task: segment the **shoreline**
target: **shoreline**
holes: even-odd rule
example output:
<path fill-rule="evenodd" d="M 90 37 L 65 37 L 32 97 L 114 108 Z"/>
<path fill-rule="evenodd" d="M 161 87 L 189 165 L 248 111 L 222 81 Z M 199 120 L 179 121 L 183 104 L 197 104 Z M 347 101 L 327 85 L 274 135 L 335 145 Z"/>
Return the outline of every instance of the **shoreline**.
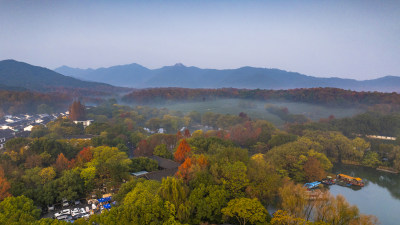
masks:
<path fill-rule="evenodd" d="M 394 174 L 399 174 L 399 171 L 396 170 L 392 168 L 388 167 L 379 166 L 375 168 L 374 167 L 370 167 L 362 165 L 359 163 L 355 161 L 343 161 L 340 163 L 337 164 L 350 165 L 363 167 L 376 169 L 378 171 L 386 172 Z"/>
<path fill-rule="evenodd" d="M 390 173 L 394 174 L 398 174 L 400 172 L 395 170 L 394 169 L 388 168 L 377 167 L 376 170 Z"/>

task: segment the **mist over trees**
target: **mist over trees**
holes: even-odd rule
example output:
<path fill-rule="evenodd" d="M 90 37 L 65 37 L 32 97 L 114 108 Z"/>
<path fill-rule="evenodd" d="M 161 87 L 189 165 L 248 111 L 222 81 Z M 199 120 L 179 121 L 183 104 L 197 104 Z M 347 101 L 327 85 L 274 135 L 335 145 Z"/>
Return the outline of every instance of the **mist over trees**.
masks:
<path fill-rule="evenodd" d="M 361 114 L 351 118 L 337 119 L 333 116 L 317 122 L 292 120 L 288 109 L 271 106 L 266 108 L 286 118 L 286 125 L 280 129 L 268 121 L 249 117 L 245 110 L 237 115 L 222 114 L 211 112 L 191 112 L 185 113 L 145 106 L 130 107 L 116 104 L 116 100 L 110 100 L 86 110 L 81 101 L 76 101 L 70 106 L 70 118 L 59 118 L 43 126 L 34 126 L 30 137 L 14 139 L 8 142 L 0 157 L 0 165 L 4 171 L 1 175 L 0 197 L 7 203 L 23 196 L 34 205 L 43 207 L 57 203 L 64 199 L 73 200 L 90 196 L 105 194 L 101 190 L 116 190 L 112 198 L 117 202 L 111 210 L 91 217 L 87 220 L 79 219 L 77 224 L 117 224 L 124 223 L 163 224 L 167 223 L 178 224 L 220 223 L 243 224 L 285 224 L 289 223 L 330 224 L 353 223 L 378 224 L 375 217 L 361 214 L 356 207 L 351 205 L 342 197 L 333 197 L 327 192 L 321 191 L 321 201 L 310 201 L 306 190 L 302 187 L 303 183 L 322 179 L 331 173 L 332 163 L 344 163 L 357 164 L 376 168 L 380 166 L 396 170 L 400 168 L 400 149 L 397 142 L 377 142 L 366 139 L 361 133 L 353 134 L 355 130 L 349 130 L 351 125 L 361 121 L 364 133 L 383 130 L 389 125 L 391 119 L 395 125 L 397 116 L 393 106 L 389 111 L 377 110 L 375 106 L 366 115 Z M 160 171 L 160 164 L 149 156 L 158 156 L 178 163 L 173 174 L 158 181 L 132 177 L 130 173 L 145 170 L 151 174 Z M 75 124 L 73 120 L 86 119 L 95 120 L 88 128 Z M 91 135 L 90 141 L 72 138 L 83 134 Z M 39 217 L 26 211 L 28 220 L 37 222 Z M 267 210 L 268 206 L 274 206 L 279 210 L 273 214 Z M 3 221 L 23 221 L 16 216 Z M 392 134 L 398 133 L 395 128 L 387 129 Z M 162 127 L 164 133 L 158 133 Z"/>

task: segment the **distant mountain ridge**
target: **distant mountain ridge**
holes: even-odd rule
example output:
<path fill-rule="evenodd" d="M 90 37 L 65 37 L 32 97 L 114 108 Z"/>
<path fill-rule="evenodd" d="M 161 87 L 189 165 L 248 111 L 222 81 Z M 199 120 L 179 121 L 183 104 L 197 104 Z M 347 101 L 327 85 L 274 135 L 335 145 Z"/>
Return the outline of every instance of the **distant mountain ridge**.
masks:
<path fill-rule="evenodd" d="M 259 68 L 251 67 L 243 67 L 236 69 L 225 69 L 221 70 L 213 69 L 203 69 L 195 67 L 188 67 L 178 63 L 173 66 L 167 66 L 157 69 L 149 69 L 138 64 L 134 64 L 115 66 L 107 68 L 91 69 L 86 69 L 72 68 L 65 66 L 55 69 L 59 73 L 81 79 L 106 83 L 120 86 L 138 88 L 163 87 L 205 88 L 218 88 L 227 87 L 257 89 L 285 89 L 302 88 L 325 87 L 330 87 L 362 91 L 400 92 L 400 77 L 392 76 L 387 76 L 377 79 L 360 81 L 352 79 L 334 78 L 324 78 L 308 76 L 303 74 L 276 69 Z"/>
<path fill-rule="evenodd" d="M 108 84 L 103 83 L 83 81 L 81 80 L 60 74 L 52 70 L 43 67 L 35 66 L 26 63 L 13 60 L 4 60 L 0 62 L 0 89 L 7 90 L 25 90 L 44 91 L 48 91 L 54 88 L 83 88 L 88 89 L 111 88 L 112 86 Z"/>

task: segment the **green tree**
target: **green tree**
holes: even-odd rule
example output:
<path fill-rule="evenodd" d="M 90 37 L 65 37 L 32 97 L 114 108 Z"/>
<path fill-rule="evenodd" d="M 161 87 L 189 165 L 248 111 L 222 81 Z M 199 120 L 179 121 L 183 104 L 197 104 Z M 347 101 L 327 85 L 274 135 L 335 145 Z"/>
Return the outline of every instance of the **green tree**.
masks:
<path fill-rule="evenodd" d="M 80 174 L 80 170 L 78 169 L 71 169 L 73 170 L 68 170 L 64 171 L 62 176 L 58 179 L 57 180 L 57 190 L 59 194 L 57 200 L 60 201 L 63 199 L 66 199 L 70 201 L 77 199 L 83 195 L 84 191 L 84 181 L 81 179 Z"/>
<path fill-rule="evenodd" d="M 207 221 L 213 223 L 218 224 L 222 223 L 222 214 L 221 209 L 227 205 L 229 194 L 221 185 L 206 185 L 202 183 L 199 186 L 191 191 L 189 198 L 191 209 L 190 224 L 201 224 L 202 221 Z"/>
<path fill-rule="evenodd" d="M 32 200 L 24 196 L 20 196 L 16 197 L 8 197 L 3 200 L 0 204 L 0 224 L 19 225 L 27 225 L 32 223 L 39 218 L 40 214 L 40 210 L 34 205 Z"/>
<path fill-rule="evenodd" d="M 144 170 L 149 172 L 154 171 L 158 169 L 158 163 L 156 160 L 145 157 L 136 157 L 131 159 L 132 163 L 131 162 L 130 168 L 132 172 L 137 172 L 142 171 Z"/>
<path fill-rule="evenodd" d="M 345 155 L 345 157 L 355 161 L 360 161 L 363 157 L 366 150 L 370 149 L 371 145 L 370 143 L 365 141 L 364 139 L 358 137 L 352 140 L 353 150 L 350 154 Z"/>
<path fill-rule="evenodd" d="M 246 193 L 253 198 L 257 198 L 265 205 L 269 205 L 273 203 L 278 193 L 278 188 L 280 187 L 281 181 L 280 175 L 276 173 L 275 168 L 266 162 L 262 154 L 258 154 L 251 157 L 248 167 L 247 174 L 250 181 L 249 185 L 246 189 Z"/>
<path fill-rule="evenodd" d="M 96 168 L 93 166 L 89 166 L 81 170 L 80 175 L 81 179 L 85 182 L 84 183 L 86 190 L 91 190 L 94 188 L 95 184 L 96 172 Z"/>
<path fill-rule="evenodd" d="M 174 177 L 167 177 L 162 180 L 161 186 L 159 191 L 159 195 L 161 196 L 164 201 L 167 201 L 174 205 L 174 207 L 176 210 L 176 214 L 177 218 L 181 221 L 186 221 L 188 218 L 190 213 L 187 204 L 185 204 L 186 202 L 187 196 L 188 198 L 189 189 L 183 182 L 183 181 Z"/>
<path fill-rule="evenodd" d="M 216 177 L 219 177 L 219 179 L 224 186 L 228 189 L 230 194 L 235 197 L 240 197 L 244 195 L 244 191 L 247 186 L 249 183 L 249 181 L 247 177 L 247 168 L 245 164 L 242 162 L 238 161 L 234 163 L 228 163 L 220 165 L 216 168 L 214 164 L 214 170 L 212 167 L 213 172 Z"/>
<path fill-rule="evenodd" d="M 35 225 L 66 225 L 71 224 L 65 221 L 55 219 L 47 218 L 43 218 L 38 221 L 36 221 L 32 224 Z"/>
<path fill-rule="evenodd" d="M 115 221 L 111 223 L 104 221 L 103 224 L 160 224 L 164 221 L 169 217 L 168 211 L 165 207 L 161 197 L 157 194 L 160 188 L 160 183 L 155 181 L 147 181 L 136 184 L 135 188 L 126 195 L 123 202 L 123 206 L 119 210 L 121 215 L 112 216 L 117 210 L 113 211 L 115 212 L 110 211 L 110 215 L 106 216 L 108 220 Z"/>
<path fill-rule="evenodd" d="M 243 198 L 237 198 L 229 201 L 227 206 L 221 210 L 224 215 L 228 217 L 234 217 L 238 221 L 240 225 L 244 225 L 247 223 L 255 224 L 256 223 L 261 223 L 266 222 L 268 213 L 264 206 L 260 203 L 258 199 L 254 198 L 255 199 Z"/>
<path fill-rule="evenodd" d="M 118 150 L 118 148 L 105 146 L 101 146 L 93 149 L 93 159 L 90 163 L 95 167 L 99 176 L 101 180 L 108 179 L 115 182 L 119 182 L 129 177 L 129 169 L 132 162 L 128 157 L 126 153 Z"/>
<path fill-rule="evenodd" d="M 49 132 L 49 131 L 47 127 L 43 125 L 37 125 L 33 127 L 30 134 L 30 137 L 35 138 L 39 138 L 44 136 L 50 133 Z"/>
<path fill-rule="evenodd" d="M 162 144 L 157 146 L 156 146 L 153 153 L 154 155 L 169 159 L 173 159 L 173 155 L 167 148 L 166 144 Z"/>
<path fill-rule="evenodd" d="M 40 202 L 44 205 L 49 205 L 54 204 L 57 200 L 58 199 L 62 199 L 57 196 L 59 196 L 58 187 L 58 183 L 56 179 L 45 184 L 42 189 L 40 193 Z"/>
<path fill-rule="evenodd" d="M 46 167 L 48 168 L 43 168 L 40 172 L 39 174 L 42 179 L 42 184 L 44 184 L 52 180 L 56 177 L 56 173 L 53 167 Z"/>
<path fill-rule="evenodd" d="M 123 203 L 123 199 L 124 199 L 126 195 L 134 189 L 138 183 L 141 183 L 145 181 L 145 179 L 143 178 L 138 178 L 140 179 L 133 178 L 135 179 L 132 179 L 127 182 L 122 184 L 119 189 L 117 193 L 113 196 L 113 200 L 117 201 L 117 203 Z"/>
<path fill-rule="evenodd" d="M 271 225 L 302 225 L 306 223 L 305 219 L 293 216 L 294 215 L 290 215 L 287 211 L 282 210 L 278 210 L 273 214 L 273 218 L 271 220 Z"/>
<path fill-rule="evenodd" d="M 373 167 L 379 167 L 377 166 L 381 165 L 381 160 L 380 162 L 378 153 L 372 151 L 368 151 L 365 155 L 362 161 L 362 164 L 366 166 Z"/>
<path fill-rule="evenodd" d="M 46 104 L 40 104 L 37 108 L 37 112 L 41 114 L 51 114 L 53 112 L 53 108 L 50 106 Z"/>
<path fill-rule="evenodd" d="M 285 132 L 279 132 L 276 134 L 272 135 L 270 141 L 269 139 L 268 144 L 271 148 L 277 146 L 285 144 L 290 142 L 295 141 L 297 140 L 297 136 L 292 134 L 289 134 Z"/>

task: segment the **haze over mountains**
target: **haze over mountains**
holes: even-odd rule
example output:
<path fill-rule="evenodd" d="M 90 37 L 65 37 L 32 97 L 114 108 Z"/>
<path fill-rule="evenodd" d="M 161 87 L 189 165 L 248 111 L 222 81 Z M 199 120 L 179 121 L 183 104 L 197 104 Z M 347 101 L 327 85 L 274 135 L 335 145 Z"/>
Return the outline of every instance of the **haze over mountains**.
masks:
<path fill-rule="evenodd" d="M 188 67 L 181 64 L 177 64 L 173 66 L 167 66 L 157 69 L 150 69 L 134 63 L 134 64 L 115 66 L 107 68 L 91 69 L 86 69 L 72 68 L 65 66 L 55 69 L 58 73 L 84 80 L 107 83 L 112 85 L 138 88 L 161 87 L 211 88 L 229 87 L 254 89 L 258 88 L 263 89 L 286 89 L 301 88 L 324 87 L 332 87 L 362 91 L 367 91 L 400 92 L 400 77 L 390 76 L 386 76 L 378 79 L 359 81 L 353 79 L 333 78 L 322 78 L 309 76 L 294 72 L 288 72 L 283 70 L 251 67 L 244 67 L 236 69 L 226 69 L 222 70 L 212 69 L 203 69 L 195 67 Z"/>

